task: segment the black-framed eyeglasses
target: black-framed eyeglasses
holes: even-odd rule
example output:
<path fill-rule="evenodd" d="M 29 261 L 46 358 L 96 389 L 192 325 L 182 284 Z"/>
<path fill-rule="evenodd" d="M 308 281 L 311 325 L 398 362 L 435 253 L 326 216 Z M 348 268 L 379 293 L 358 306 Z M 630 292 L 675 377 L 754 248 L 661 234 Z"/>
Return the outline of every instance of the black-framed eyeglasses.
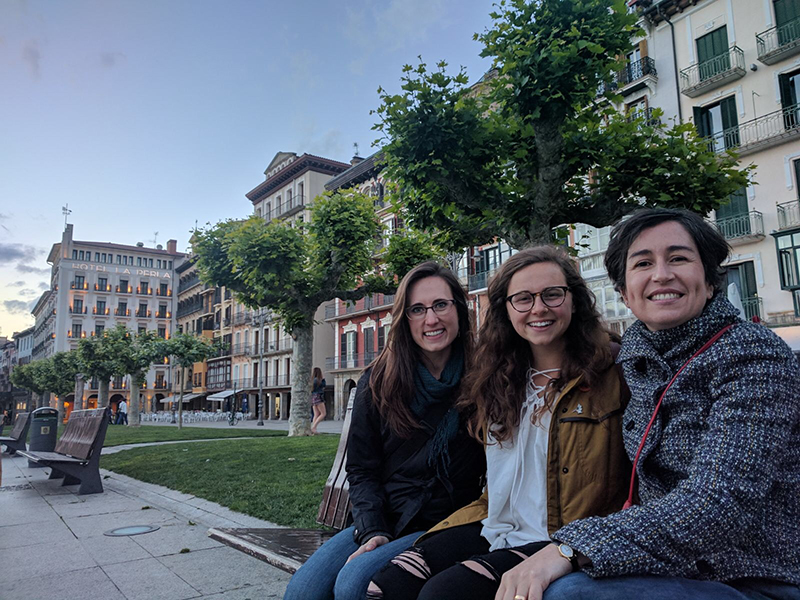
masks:
<path fill-rule="evenodd" d="M 559 307 L 565 302 L 567 292 L 571 289 L 567 286 L 552 286 L 544 289 L 540 292 L 536 292 L 522 291 L 507 297 L 506 301 L 510 303 L 513 308 L 519 312 L 527 312 L 531 310 L 535 303 L 536 296 L 540 297 L 545 306 L 552 308 Z"/>
<path fill-rule="evenodd" d="M 451 310 L 455 303 L 455 299 L 442 299 L 436 301 L 430 306 L 425 306 L 421 304 L 416 304 L 406 308 L 404 312 L 406 316 L 409 320 L 420 320 L 425 318 L 428 310 L 432 310 L 436 315 L 443 315 L 447 313 Z"/>

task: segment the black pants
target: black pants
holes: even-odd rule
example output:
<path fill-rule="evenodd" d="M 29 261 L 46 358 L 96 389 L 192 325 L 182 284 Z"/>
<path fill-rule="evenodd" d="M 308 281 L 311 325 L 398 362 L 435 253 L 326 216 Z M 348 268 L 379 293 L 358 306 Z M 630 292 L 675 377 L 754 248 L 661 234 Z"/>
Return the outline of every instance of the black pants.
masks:
<path fill-rule="evenodd" d="M 526 558 L 547 545 L 550 541 L 536 542 L 518 547 L 489 552 L 489 543 L 480 535 L 482 523 L 474 523 L 444 530 L 433 535 L 398 556 L 380 570 L 373 578 L 367 598 L 390 600 L 462 600 L 469 598 L 492 600 L 499 586 L 502 575 Z M 472 565 L 463 565 L 464 561 L 472 561 Z"/>

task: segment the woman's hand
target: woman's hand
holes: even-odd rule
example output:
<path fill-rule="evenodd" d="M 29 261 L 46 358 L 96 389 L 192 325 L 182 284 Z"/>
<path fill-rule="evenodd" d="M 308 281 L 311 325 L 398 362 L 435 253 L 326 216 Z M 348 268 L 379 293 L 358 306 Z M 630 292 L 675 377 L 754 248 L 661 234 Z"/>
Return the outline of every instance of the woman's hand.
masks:
<path fill-rule="evenodd" d="M 353 553 L 347 558 L 347 563 L 364 553 L 371 551 L 384 544 L 388 543 L 389 539 L 385 536 L 380 535 L 371 538 L 363 544 Z"/>
<path fill-rule="evenodd" d="M 501 583 L 494 600 L 519 600 L 523 598 L 527 600 L 541 600 L 543 593 L 552 582 L 572 571 L 572 567 L 569 561 L 563 558 L 554 544 L 549 545 L 537 552 L 503 575 L 501 579 Z"/>

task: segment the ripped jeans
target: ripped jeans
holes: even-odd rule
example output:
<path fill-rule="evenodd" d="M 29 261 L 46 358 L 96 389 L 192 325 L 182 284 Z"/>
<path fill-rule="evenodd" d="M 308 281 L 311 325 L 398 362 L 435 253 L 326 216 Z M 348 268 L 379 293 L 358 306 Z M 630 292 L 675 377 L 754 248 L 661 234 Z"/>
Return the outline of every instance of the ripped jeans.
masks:
<path fill-rule="evenodd" d="M 479 522 L 455 527 L 438 532 L 397 556 L 374 575 L 367 592 L 367 600 L 433 600 L 473 598 L 493 598 L 499 586 L 502 575 L 528 557 L 551 542 L 548 541 L 536 542 L 519 547 L 490 552 L 488 543 L 480 534 L 483 525 Z"/>

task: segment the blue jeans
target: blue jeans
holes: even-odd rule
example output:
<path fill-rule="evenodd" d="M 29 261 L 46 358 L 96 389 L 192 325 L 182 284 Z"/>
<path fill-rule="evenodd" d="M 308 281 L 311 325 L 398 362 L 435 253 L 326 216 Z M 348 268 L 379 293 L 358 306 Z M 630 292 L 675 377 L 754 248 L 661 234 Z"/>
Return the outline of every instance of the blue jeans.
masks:
<path fill-rule="evenodd" d="M 353 540 L 354 526 L 343 530 L 323 544 L 293 576 L 289 582 L 283 600 L 363 600 L 369 583 L 374 573 L 398 554 L 409 548 L 423 532 L 415 532 L 399 538 L 361 555 L 346 565 L 348 556 L 360 547 Z"/>
<path fill-rule="evenodd" d="M 573 573 L 563 577 L 552 583 L 544 593 L 543 600 L 627 600 L 633 598 L 644 598 L 651 600 L 800 600 L 800 587 L 766 580 L 750 579 L 726 584 L 718 582 L 693 580 L 679 577 L 653 576 L 633 576 L 598 579 L 592 579 L 583 573 Z"/>

